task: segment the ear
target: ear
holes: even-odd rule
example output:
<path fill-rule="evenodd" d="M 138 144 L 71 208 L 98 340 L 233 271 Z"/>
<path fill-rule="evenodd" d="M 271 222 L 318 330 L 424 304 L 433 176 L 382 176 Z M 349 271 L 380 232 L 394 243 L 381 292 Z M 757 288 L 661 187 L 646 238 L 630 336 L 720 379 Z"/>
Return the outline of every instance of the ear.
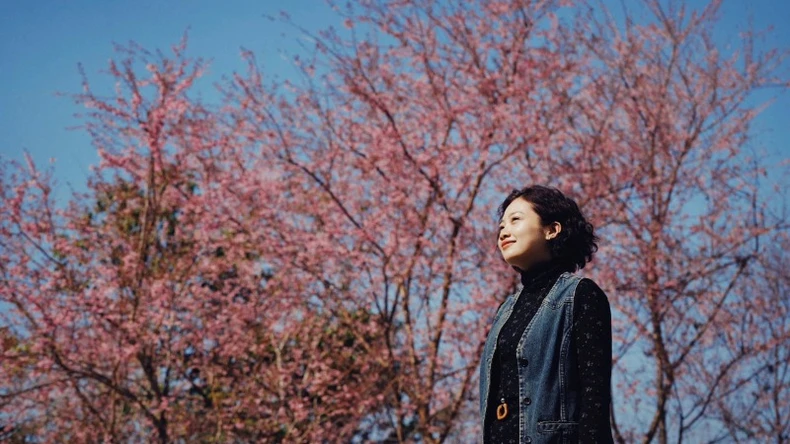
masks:
<path fill-rule="evenodd" d="M 556 238 L 562 230 L 562 225 L 556 221 L 551 223 L 544 228 L 546 240 L 550 240 Z"/>

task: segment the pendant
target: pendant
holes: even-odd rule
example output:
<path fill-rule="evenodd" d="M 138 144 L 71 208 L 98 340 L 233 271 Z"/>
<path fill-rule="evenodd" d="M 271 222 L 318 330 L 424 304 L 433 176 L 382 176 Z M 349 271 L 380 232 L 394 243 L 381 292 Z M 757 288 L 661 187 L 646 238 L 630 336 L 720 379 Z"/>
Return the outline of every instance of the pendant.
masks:
<path fill-rule="evenodd" d="M 506 418 L 508 414 L 508 408 L 507 403 L 506 403 L 504 398 L 501 398 L 501 402 L 498 406 L 496 412 L 496 416 L 498 420 L 502 420 Z"/>

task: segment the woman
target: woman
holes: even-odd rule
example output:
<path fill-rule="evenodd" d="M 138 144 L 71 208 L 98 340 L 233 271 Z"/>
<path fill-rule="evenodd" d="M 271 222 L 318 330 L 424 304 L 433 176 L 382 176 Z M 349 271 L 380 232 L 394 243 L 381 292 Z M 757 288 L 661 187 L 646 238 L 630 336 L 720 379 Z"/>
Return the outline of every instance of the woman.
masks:
<path fill-rule="evenodd" d="M 497 211 L 500 219 L 498 245 L 504 260 L 521 274 L 521 286 L 499 307 L 486 341 L 480 372 L 480 407 L 484 443 L 507 444 L 570 442 L 612 443 L 609 419 L 611 360 L 611 317 L 607 296 L 593 281 L 571 274 L 585 266 L 597 249 L 593 226 L 584 218 L 575 202 L 556 189 L 539 186 L 532 186 L 510 193 Z"/>

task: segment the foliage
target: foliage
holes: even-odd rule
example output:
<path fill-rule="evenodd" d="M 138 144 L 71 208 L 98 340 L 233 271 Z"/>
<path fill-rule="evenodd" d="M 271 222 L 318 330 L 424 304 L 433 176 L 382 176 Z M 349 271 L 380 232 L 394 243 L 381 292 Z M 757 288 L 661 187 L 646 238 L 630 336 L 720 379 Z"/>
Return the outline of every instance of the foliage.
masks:
<path fill-rule="evenodd" d="M 53 180 L 31 163 L 5 165 L 0 183 L 0 291 L 3 353 L 0 362 L 0 437 L 28 442 L 93 441 L 320 442 L 336 441 L 437 442 L 469 440 L 476 432 L 477 365 L 490 316 L 517 278 L 496 255 L 494 210 L 507 191 L 534 181 L 554 185 L 576 197 L 603 234 L 602 248 L 589 270 L 610 296 L 614 313 L 615 366 L 614 431 L 619 442 L 697 439 L 718 433 L 737 439 L 787 435 L 787 422 L 766 420 L 769 411 L 785 416 L 787 407 L 768 398 L 786 393 L 787 335 L 777 303 L 786 291 L 783 250 L 769 250 L 765 238 L 783 239 L 788 225 L 758 185 L 765 166 L 747 156 L 749 125 L 758 112 L 747 101 L 758 87 L 787 84 L 776 78 L 783 54 L 755 54 L 745 39 L 745 52 L 721 55 L 710 41 L 719 1 L 696 13 L 645 0 L 652 23 L 617 22 L 576 2 L 526 1 L 453 3 L 426 1 L 369 2 L 337 11 L 346 17 L 347 33 L 329 30 L 316 35 L 313 57 L 299 59 L 303 82 L 267 83 L 252 53 L 245 52 L 249 70 L 222 81 L 223 105 L 212 108 L 191 97 L 205 64 L 186 57 L 184 41 L 169 56 L 132 45 L 120 49 L 108 72 L 120 86 L 113 97 L 102 97 L 85 84 L 75 100 L 87 109 L 83 119 L 101 158 L 86 192 L 60 207 L 52 198 Z M 769 377 L 779 378 L 761 392 L 754 386 Z M 753 288 L 766 288 L 765 298 L 755 298 Z"/>

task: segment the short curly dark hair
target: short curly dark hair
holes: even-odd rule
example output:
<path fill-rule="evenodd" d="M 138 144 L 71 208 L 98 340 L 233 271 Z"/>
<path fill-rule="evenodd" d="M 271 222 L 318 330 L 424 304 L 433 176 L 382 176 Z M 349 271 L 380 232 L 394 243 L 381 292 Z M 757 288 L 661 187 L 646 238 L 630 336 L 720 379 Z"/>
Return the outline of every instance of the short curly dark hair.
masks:
<path fill-rule="evenodd" d="M 599 239 L 594 233 L 594 226 L 585 219 L 576 202 L 555 188 L 538 185 L 533 185 L 520 189 L 514 189 L 506 198 L 498 208 L 498 220 L 501 220 L 507 207 L 516 199 L 522 198 L 530 203 L 544 225 L 557 221 L 562 228 L 558 236 L 548 241 L 553 260 L 560 262 L 569 271 L 576 271 L 583 268 L 591 260 L 593 255 L 598 249 L 597 243 Z"/>

